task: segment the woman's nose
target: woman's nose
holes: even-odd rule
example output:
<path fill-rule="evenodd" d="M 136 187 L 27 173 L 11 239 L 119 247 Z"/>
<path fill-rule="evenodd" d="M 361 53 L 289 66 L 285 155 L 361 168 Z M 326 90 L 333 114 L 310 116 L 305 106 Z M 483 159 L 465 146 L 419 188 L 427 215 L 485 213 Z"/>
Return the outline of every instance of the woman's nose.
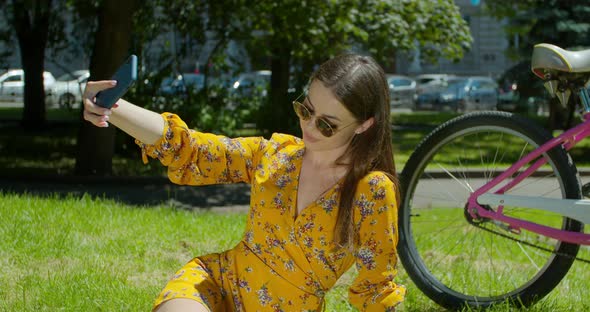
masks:
<path fill-rule="evenodd" d="M 304 126 L 307 130 L 315 130 L 315 126 L 314 128 L 315 122 L 315 116 L 311 116 L 311 118 L 305 121 L 302 121 L 305 123 Z"/>

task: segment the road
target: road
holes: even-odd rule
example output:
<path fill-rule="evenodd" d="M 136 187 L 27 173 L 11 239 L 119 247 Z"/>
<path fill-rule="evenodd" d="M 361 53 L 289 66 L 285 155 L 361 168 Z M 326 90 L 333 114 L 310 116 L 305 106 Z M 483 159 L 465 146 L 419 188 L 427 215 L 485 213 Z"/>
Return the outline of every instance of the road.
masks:
<path fill-rule="evenodd" d="M 440 207 L 455 207 L 464 205 L 468 194 L 467 187 L 452 179 L 424 179 L 420 184 L 417 190 L 420 196 L 414 197 L 412 204 L 417 208 Z M 546 179 L 538 179 L 534 184 L 526 185 L 517 190 L 517 195 L 526 195 L 543 194 L 543 196 L 550 197 L 561 198 L 559 190 L 555 188 L 555 183 Z M 482 185 L 487 180 L 481 179 L 469 179 L 469 185 L 474 188 Z M 590 179 L 585 173 L 581 177 L 582 184 L 589 183 Z"/>
<path fill-rule="evenodd" d="M 23 107 L 23 103 L 19 102 L 6 102 L 0 101 L 0 108 L 16 108 Z"/>

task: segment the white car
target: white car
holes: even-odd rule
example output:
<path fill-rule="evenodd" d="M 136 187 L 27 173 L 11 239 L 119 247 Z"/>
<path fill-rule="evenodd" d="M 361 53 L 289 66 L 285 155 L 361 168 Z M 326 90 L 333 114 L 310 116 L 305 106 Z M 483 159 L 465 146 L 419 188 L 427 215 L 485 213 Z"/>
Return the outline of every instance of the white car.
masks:
<path fill-rule="evenodd" d="M 20 69 L 13 69 L 8 71 L 0 76 L 0 102 L 23 103 L 24 101 L 24 87 L 25 83 L 24 78 L 24 70 Z M 45 71 L 43 74 L 44 80 L 44 86 L 46 94 L 50 94 L 54 83 L 56 81 L 53 75 L 49 72 Z"/>
<path fill-rule="evenodd" d="M 389 86 L 390 96 L 390 101 L 391 109 L 406 109 L 415 110 L 416 92 L 416 81 L 409 77 L 403 75 L 399 75 L 387 74 L 387 81 Z"/>
<path fill-rule="evenodd" d="M 90 75 L 89 70 L 78 70 L 73 72 L 64 74 L 57 79 L 54 84 L 49 95 L 50 96 L 50 100 L 53 105 L 57 105 L 61 108 L 71 109 L 80 105 L 83 91 L 84 91 L 85 85 Z"/>

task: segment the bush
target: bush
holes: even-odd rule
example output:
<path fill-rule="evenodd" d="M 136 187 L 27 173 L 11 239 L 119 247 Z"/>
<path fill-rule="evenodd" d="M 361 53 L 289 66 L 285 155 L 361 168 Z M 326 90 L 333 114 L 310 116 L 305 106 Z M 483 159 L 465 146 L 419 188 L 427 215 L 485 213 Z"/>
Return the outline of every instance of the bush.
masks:
<path fill-rule="evenodd" d="M 247 98 L 233 92 L 224 85 L 207 85 L 201 90 L 187 88 L 185 92 L 168 95 L 160 94 L 158 89 L 162 78 L 171 75 L 163 72 L 145 78 L 143 83 L 139 84 L 129 91 L 128 97 L 131 101 L 156 112 L 171 112 L 177 114 L 186 122 L 189 127 L 206 132 L 210 132 L 233 136 L 240 130 L 253 124 L 265 94 L 255 93 Z"/>

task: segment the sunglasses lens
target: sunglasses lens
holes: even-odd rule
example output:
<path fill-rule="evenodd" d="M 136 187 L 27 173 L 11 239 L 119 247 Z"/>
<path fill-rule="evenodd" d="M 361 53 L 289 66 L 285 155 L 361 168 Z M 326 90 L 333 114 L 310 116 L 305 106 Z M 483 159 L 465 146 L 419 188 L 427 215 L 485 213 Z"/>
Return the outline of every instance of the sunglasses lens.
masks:
<path fill-rule="evenodd" d="M 311 116 L 311 114 L 307 108 L 301 103 L 297 101 L 294 101 L 293 104 L 294 109 L 298 117 L 304 120 L 309 120 Z"/>
<path fill-rule="evenodd" d="M 316 126 L 317 128 L 323 136 L 327 137 L 331 137 L 334 133 L 334 129 L 333 128 L 328 122 L 321 118 L 318 118 L 316 121 Z"/>
<path fill-rule="evenodd" d="M 330 137 L 334 134 L 335 130 L 333 126 L 331 126 L 329 122 L 322 118 L 317 118 L 315 123 L 318 130 L 322 135 L 326 137 Z M 293 107 L 297 116 L 301 119 L 305 121 L 310 120 L 312 115 L 308 108 L 299 101 L 293 101 Z"/>

